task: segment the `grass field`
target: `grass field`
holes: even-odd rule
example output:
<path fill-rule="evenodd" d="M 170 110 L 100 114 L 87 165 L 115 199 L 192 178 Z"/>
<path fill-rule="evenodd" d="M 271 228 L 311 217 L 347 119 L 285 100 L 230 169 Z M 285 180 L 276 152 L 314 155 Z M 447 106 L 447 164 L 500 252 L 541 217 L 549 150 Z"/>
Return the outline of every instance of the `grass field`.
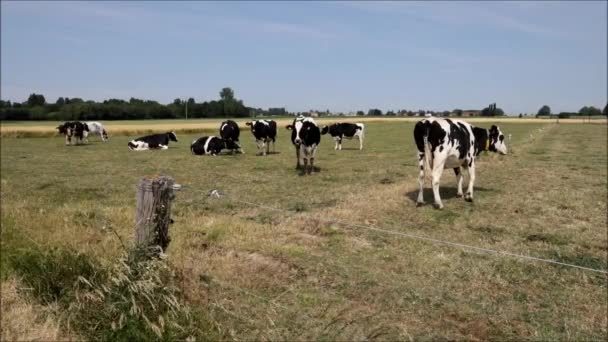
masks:
<path fill-rule="evenodd" d="M 472 205 L 457 197 L 454 173 L 445 171 L 441 189 L 445 210 L 433 210 L 431 190 L 424 193 L 428 205 L 416 209 L 417 171 L 412 121 L 366 122 L 366 141 L 361 152 L 356 141 L 345 141 L 342 151 L 333 151 L 333 141 L 323 136 L 315 164 L 320 170 L 312 176 L 301 176 L 295 170 L 295 154 L 285 129 L 280 129 L 275 154 L 257 157 L 251 132 L 244 130 L 241 138 L 246 154 L 196 158 L 189 153 L 189 142 L 204 134 L 178 134 L 179 141 L 165 151 L 131 152 L 126 145 L 133 136 L 114 135 L 105 145 L 94 136 L 88 146 L 65 146 L 62 137 L 1 138 L 2 257 L 2 290 L 11 289 L 11 302 L 3 304 L 3 338 L 25 336 L 77 337 L 65 327 L 66 311 L 39 308 L 26 289 L 19 292 L 19 272 L 5 260 L 28 248 L 73 248 L 110 265 L 123 251 L 115 231 L 126 244 L 133 239 L 135 188 L 142 176 L 164 173 L 184 186 L 173 203 L 172 241 L 167 251 L 169 264 L 174 268 L 185 303 L 206 313 L 205 318 L 221 338 L 244 340 L 409 340 L 465 339 L 476 340 L 606 340 L 608 278 L 604 274 L 480 253 L 332 223 L 339 220 L 476 246 L 552 259 L 597 269 L 608 270 L 607 211 L 607 125 L 501 122 L 501 130 L 512 135 L 510 155 L 484 154 L 478 162 L 475 201 Z M 212 189 L 220 189 L 229 195 L 216 200 L 205 195 Z M 254 205 L 282 208 L 288 212 L 265 209 Z M 52 321 L 44 326 L 27 320 Z M 172 123 L 162 122 L 163 130 Z"/>

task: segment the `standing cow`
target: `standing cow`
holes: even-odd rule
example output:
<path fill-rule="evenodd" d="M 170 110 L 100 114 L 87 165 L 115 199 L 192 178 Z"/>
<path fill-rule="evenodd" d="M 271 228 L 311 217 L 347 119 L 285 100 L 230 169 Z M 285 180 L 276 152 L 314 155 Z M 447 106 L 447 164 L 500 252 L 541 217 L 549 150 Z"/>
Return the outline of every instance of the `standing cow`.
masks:
<path fill-rule="evenodd" d="M 71 145 L 73 136 L 75 139 L 75 144 L 79 144 L 83 143 L 83 139 L 85 138 L 88 131 L 88 126 L 82 122 L 76 121 L 70 122 L 68 121 L 55 128 L 58 129 L 59 133 L 64 134 L 66 141 L 66 145 Z"/>
<path fill-rule="evenodd" d="M 108 140 L 108 136 L 107 132 L 103 126 L 100 122 L 94 122 L 90 121 L 88 122 L 84 122 L 88 129 L 89 130 L 85 132 L 84 137 L 85 141 L 88 142 L 88 135 L 91 134 L 99 134 L 100 138 L 104 142 Z"/>
<path fill-rule="evenodd" d="M 336 123 L 329 126 L 324 126 L 321 132 L 322 135 L 329 133 L 334 139 L 336 144 L 335 146 L 335 150 L 342 150 L 342 141 L 344 138 L 348 139 L 352 139 L 353 137 L 357 137 L 360 145 L 359 149 L 362 150 L 363 146 L 364 130 L 364 124 L 360 123 Z"/>
<path fill-rule="evenodd" d="M 257 147 L 259 152 L 261 148 L 262 155 L 266 155 L 269 151 L 270 147 L 270 141 L 273 145 L 273 154 L 275 151 L 275 143 L 277 131 L 276 128 L 276 122 L 272 120 L 254 120 L 245 124 L 251 127 L 251 131 L 255 138 Z"/>
<path fill-rule="evenodd" d="M 423 193 L 424 180 L 426 170 L 432 170 L 432 185 L 436 209 L 444 208 L 439 193 L 440 178 L 444 169 L 453 168 L 456 175 L 458 187 L 457 192 L 458 197 L 463 197 L 462 185 L 463 181 L 462 168 L 468 169 L 469 181 L 467 192 L 464 197 L 466 201 L 473 202 L 473 189 L 475 178 L 475 159 L 481 151 L 489 151 L 507 154 L 507 147 L 504 140 L 504 136 L 499 127 L 494 125 L 488 130 L 476 127 L 459 120 L 436 118 L 429 118 L 416 123 L 414 130 L 414 138 L 418 150 L 419 178 L 420 191 L 417 200 L 417 205 L 424 204 Z"/>
<path fill-rule="evenodd" d="M 225 142 L 225 148 L 230 149 L 232 153 L 237 152 L 244 153 L 240 145 L 239 141 L 240 131 L 239 127 L 237 123 L 231 120 L 228 120 L 221 123 L 220 128 L 220 136 Z"/>
<path fill-rule="evenodd" d="M 301 168 L 300 157 L 303 161 L 303 172 L 310 174 L 313 172 L 313 166 L 317 148 L 320 142 L 320 136 L 321 138 L 320 130 L 313 118 L 300 116 L 295 118 L 292 124 L 285 127 L 291 131 L 292 129 L 291 140 L 296 150 L 297 162 L 296 170 L 297 169 Z"/>

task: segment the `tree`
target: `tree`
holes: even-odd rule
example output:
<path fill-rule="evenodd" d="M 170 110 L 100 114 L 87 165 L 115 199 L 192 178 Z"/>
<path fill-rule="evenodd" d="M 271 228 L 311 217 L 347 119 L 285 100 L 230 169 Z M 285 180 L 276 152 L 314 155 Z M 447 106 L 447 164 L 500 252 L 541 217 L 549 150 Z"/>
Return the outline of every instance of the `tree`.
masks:
<path fill-rule="evenodd" d="M 378 109 L 370 109 L 368 112 L 368 116 L 380 116 L 382 115 L 382 111 Z"/>
<path fill-rule="evenodd" d="M 182 104 L 182 103 L 181 99 L 177 98 L 175 100 L 174 98 L 173 104 L 178 106 Z"/>
<path fill-rule="evenodd" d="M 519 115 L 519 118 L 522 118 L 523 116 L 521 112 Z"/>
<path fill-rule="evenodd" d="M 234 100 L 234 92 L 231 88 L 227 87 L 224 87 L 220 92 L 220 98 L 225 101 L 229 102 L 233 100 Z"/>
<path fill-rule="evenodd" d="M 56 105 L 62 106 L 66 104 L 65 99 L 63 97 L 59 97 L 56 101 Z"/>
<path fill-rule="evenodd" d="M 188 107 L 189 106 L 194 106 L 195 104 L 195 99 L 191 97 L 187 100 Z"/>
<path fill-rule="evenodd" d="M 593 106 L 588 106 L 590 107 L 585 106 L 579 110 L 579 114 L 583 116 L 589 116 L 602 115 L 602 112 L 597 108 Z"/>
<path fill-rule="evenodd" d="M 605 116 L 608 116 L 608 105 L 607 103 L 603 110 L 602 114 Z"/>
<path fill-rule="evenodd" d="M 35 106 L 42 106 L 46 103 L 45 99 L 43 95 L 39 94 L 32 93 L 28 98 L 27 102 L 28 106 L 32 107 Z"/>
<path fill-rule="evenodd" d="M 362 111 L 360 110 L 358 111 L 357 111 L 356 115 L 359 116 L 363 116 L 366 114 Z"/>
<path fill-rule="evenodd" d="M 463 110 L 459 109 L 455 109 L 452 111 L 456 116 L 460 116 L 458 117 L 462 116 L 463 112 Z"/>
<path fill-rule="evenodd" d="M 547 105 L 543 105 L 539 110 L 537 114 L 539 116 L 550 116 L 551 114 L 551 110 L 549 106 Z"/>

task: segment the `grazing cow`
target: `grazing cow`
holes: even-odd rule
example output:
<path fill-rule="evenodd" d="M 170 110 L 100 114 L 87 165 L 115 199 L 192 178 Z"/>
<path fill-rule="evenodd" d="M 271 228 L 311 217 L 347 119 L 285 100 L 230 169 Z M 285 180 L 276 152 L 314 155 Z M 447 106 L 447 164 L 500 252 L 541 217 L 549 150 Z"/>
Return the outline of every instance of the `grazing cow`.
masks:
<path fill-rule="evenodd" d="M 131 141 L 128 144 L 129 149 L 138 151 L 152 149 L 168 149 L 169 141 L 173 141 L 178 142 L 177 137 L 174 132 L 168 132 L 166 133 L 150 135 L 138 138 Z"/>
<path fill-rule="evenodd" d="M 89 131 L 84 134 L 85 141 L 88 142 L 88 135 L 91 134 L 99 134 L 99 135 L 103 142 L 107 141 L 108 140 L 108 136 L 107 132 L 103 126 L 100 122 L 84 122 L 84 124 L 88 126 L 88 130 Z"/>
<path fill-rule="evenodd" d="M 319 145 L 321 136 L 319 128 L 312 118 L 300 116 L 295 118 L 292 124 L 285 127 L 291 131 L 292 129 L 291 140 L 296 149 L 297 163 L 296 169 L 301 168 L 300 157 L 303 161 L 303 172 L 310 174 L 313 172 L 313 165 L 318 145 Z"/>
<path fill-rule="evenodd" d="M 226 148 L 231 150 L 233 153 L 236 152 L 244 153 L 239 143 L 239 139 L 240 131 L 239 127 L 235 121 L 228 120 L 221 123 L 220 128 L 220 134 L 221 138 L 225 141 Z"/>
<path fill-rule="evenodd" d="M 70 145 L 72 142 L 72 137 L 75 137 L 75 144 L 83 143 L 83 139 L 85 138 L 88 131 L 88 127 L 86 124 L 76 121 L 70 122 L 68 121 L 57 127 L 59 133 L 64 134 L 66 141 L 66 145 Z"/>
<path fill-rule="evenodd" d="M 342 139 L 344 138 L 351 139 L 356 136 L 358 138 L 360 147 L 359 149 L 361 150 L 363 146 L 364 130 L 364 124 L 360 123 L 338 123 L 328 126 L 324 126 L 321 132 L 322 135 L 329 133 L 334 139 L 336 143 L 335 150 L 342 150 Z"/>
<path fill-rule="evenodd" d="M 222 149 L 226 148 L 227 142 L 223 139 L 218 137 L 212 136 L 205 136 L 200 138 L 193 141 L 190 147 L 192 154 L 197 155 L 206 155 L 204 154 L 215 156 L 220 153 Z"/>
<path fill-rule="evenodd" d="M 416 205 L 423 205 L 423 190 L 425 174 L 425 170 L 431 170 L 435 207 L 439 209 L 443 208 L 439 192 L 440 178 L 444 169 L 453 168 L 457 178 L 457 193 L 459 197 L 463 196 L 462 184 L 463 180 L 462 168 L 468 169 L 469 177 L 469 182 L 465 200 L 471 202 L 473 201 L 473 189 L 475 178 L 475 159 L 481 151 L 489 151 L 507 154 L 507 147 L 504 140 L 504 136 L 499 127 L 494 125 L 488 130 L 476 127 L 459 120 L 436 118 L 428 118 L 416 123 L 414 130 L 414 136 L 418 151 L 419 170 L 419 183 L 420 189 Z"/>
<path fill-rule="evenodd" d="M 269 151 L 270 147 L 270 143 L 272 140 L 273 148 L 273 152 L 275 152 L 275 141 L 277 132 L 276 129 L 276 122 L 272 120 L 256 120 L 251 122 L 246 122 L 246 125 L 251 127 L 251 131 L 255 138 L 258 151 L 259 151 L 261 147 L 262 155 L 266 155 Z"/>

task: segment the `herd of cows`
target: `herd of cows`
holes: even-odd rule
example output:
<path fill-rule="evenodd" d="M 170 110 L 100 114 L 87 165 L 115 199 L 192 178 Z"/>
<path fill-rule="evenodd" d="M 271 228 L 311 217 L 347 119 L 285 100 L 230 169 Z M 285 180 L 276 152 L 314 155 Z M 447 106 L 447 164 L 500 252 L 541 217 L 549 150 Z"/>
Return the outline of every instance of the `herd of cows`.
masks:
<path fill-rule="evenodd" d="M 483 150 L 507 155 L 507 147 L 504 135 L 498 126 L 492 125 L 490 129 L 475 127 L 463 121 L 432 117 L 423 119 L 414 126 L 414 139 L 418 150 L 419 180 L 420 189 L 416 205 L 424 205 L 423 192 L 425 173 L 431 172 L 432 185 L 435 207 L 441 209 L 443 206 L 439 192 L 440 179 L 444 169 L 452 168 L 457 178 L 457 195 L 469 202 L 473 201 L 473 187 L 475 179 L 475 159 Z M 363 123 L 337 123 L 320 128 L 313 118 L 298 116 L 285 128 L 291 131 L 291 142 L 295 148 L 297 161 L 296 168 L 302 170 L 305 175 L 313 173 L 315 156 L 322 135 L 329 133 L 335 141 L 335 150 L 341 150 L 342 139 L 359 138 L 359 149 L 363 149 L 364 127 Z M 222 150 L 229 150 L 233 153 L 244 153 L 239 141 L 240 129 L 237 123 L 230 119 L 221 123 L 218 136 L 204 136 L 193 141 L 190 146 L 191 154 L 217 156 Z M 71 143 L 74 138 L 76 144 L 86 142 L 89 134 L 99 134 L 104 142 L 108 140 L 108 134 L 100 122 L 74 122 L 65 123 L 57 127 L 60 133 L 65 135 L 66 145 Z M 264 155 L 270 153 L 270 143 L 275 144 L 277 132 L 276 122 L 272 120 L 254 120 L 245 124 L 250 127 L 256 142 L 258 153 Z M 167 149 L 170 141 L 179 141 L 174 131 L 140 137 L 129 142 L 128 148 L 135 151 L 154 149 Z M 463 178 L 462 169 L 468 170 L 469 180 L 466 195 L 462 188 Z"/>

